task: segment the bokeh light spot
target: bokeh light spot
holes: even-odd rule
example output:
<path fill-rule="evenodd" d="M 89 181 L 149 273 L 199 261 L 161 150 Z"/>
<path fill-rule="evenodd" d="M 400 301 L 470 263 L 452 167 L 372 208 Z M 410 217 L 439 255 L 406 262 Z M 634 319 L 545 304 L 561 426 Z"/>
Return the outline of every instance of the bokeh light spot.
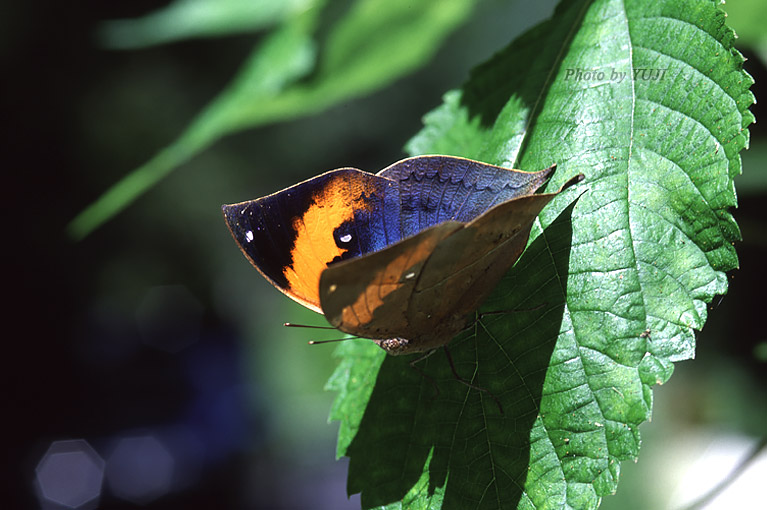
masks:
<path fill-rule="evenodd" d="M 107 461 L 106 474 L 109 486 L 113 494 L 117 497 L 138 504 L 146 504 L 170 492 L 175 470 L 175 460 L 166 447 L 160 440 L 150 434 L 145 436 L 129 437 L 120 439 Z"/>
<path fill-rule="evenodd" d="M 36 480 L 38 492 L 38 496 L 43 504 L 53 503 L 67 508 L 80 509 L 95 507 L 100 496 L 104 475 L 104 461 L 85 440 L 67 440 L 53 442 L 36 467 Z"/>

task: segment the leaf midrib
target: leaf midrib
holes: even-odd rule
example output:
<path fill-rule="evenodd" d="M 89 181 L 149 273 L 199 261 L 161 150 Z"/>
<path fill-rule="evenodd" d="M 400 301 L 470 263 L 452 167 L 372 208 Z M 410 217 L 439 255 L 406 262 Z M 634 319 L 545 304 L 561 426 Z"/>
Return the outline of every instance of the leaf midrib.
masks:
<path fill-rule="evenodd" d="M 626 209 L 629 220 L 626 229 L 630 242 L 632 259 L 634 263 L 632 271 L 636 273 L 637 281 L 641 287 L 642 283 L 636 268 L 637 257 L 634 242 L 634 235 L 630 227 L 631 223 L 630 218 L 631 213 L 629 168 L 632 160 L 634 140 L 636 97 L 636 89 L 632 79 L 631 84 L 631 102 L 629 139 L 625 178 L 626 184 Z M 572 328 L 573 338 L 578 351 L 577 356 L 581 368 L 585 373 L 585 366 L 583 362 L 582 349 L 589 348 L 580 344 L 577 323 L 573 319 L 570 309 L 568 297 L 560 276 L 559 280 L 562 292 L 565 298 L 563 317 L 568 317 Z M 628 25 L 628 19 L 625 4 L 622 0 L 622 10 L 628 42 L 628 55 L 632 70 L 634 65 L 633 52 L 633 43 Z M 590 393 L 590 400 L 596 404 L 605 420 L 608 420 L 596 392 L 592 385 L 591 378 L 585 377 L 585 383 Z M 550 430 L 542 419 L 541 425 L 544 429 L 550 446 L 556 455 L 556 450 L 554 440 Z M 605 445 L 609 445 L 606 426 L 596 427 L 601 430 L 601 435 Z M 559 460 L 558 466 L 563 478 L 566 478 L 563 468 L 562 458 L 557 455 Z M 541 230 L 541 235 L 545 241 L 547 236 L 538 218 L 536 222 Z M 642 292 L 642 298 L 645 320 L 647 320 L 647 305 Z M 550 243 L 546 242 L 548 248 Z M 636 367 L 632 368 L 638 371 Z"/>

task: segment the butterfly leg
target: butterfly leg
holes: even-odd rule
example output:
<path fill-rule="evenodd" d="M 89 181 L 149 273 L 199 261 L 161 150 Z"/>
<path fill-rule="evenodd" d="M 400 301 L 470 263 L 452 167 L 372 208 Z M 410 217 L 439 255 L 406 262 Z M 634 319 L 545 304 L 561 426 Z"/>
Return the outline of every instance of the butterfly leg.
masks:
<path fill-rule="evenodd" d="M 476 322 L 482 319 L 483 317 L 491 315 L 496 315 L 508 313 L 515 313 L 536 311 L 546 306 L 545 302 L 531 308 L 519 309 L 510 309 L 481 312 L 477 313 L 475 321 Z"/>
<path fill-rule="evenodd" d="M 548 305 L 545 302 L 532 308 L 520 309 L 509 309 L 497 310 L 482 312 L 474 312 L 472 318 L 466 318 L 466 324 L 461 331 L 462 333 L 475 327 L 485 316 L 498 315 L 509 313 L 529 312 L 538 310 Z"/>
<path fill-rule="evenodd" d="M 461 377 L 457 372 L 451 355 L 447 347 L 448 346 L 443 346 L 444 351 L 448 360 L 451 370 L 456 380 L 460 382 L 470 388 L 485 393 L 493 399 L 498 407 L 501 414 L 504 414 L 503 408 L 501 403 L 499 399 L 489 390 L 485 388 L 475 385 Z"/>
<path fill-rule="evenodd" d="M 428 358 L 435 353 L 437 349 L 432 349 L 425 352 L 425 353 L 409 363 L 412 368 L 421 374 L 421 376 L 430 381 L 435 391 L 434 400 L 439 396 L 440 392 L 435 380 L 424 371 L 416 365 L 418 363 Z"/>

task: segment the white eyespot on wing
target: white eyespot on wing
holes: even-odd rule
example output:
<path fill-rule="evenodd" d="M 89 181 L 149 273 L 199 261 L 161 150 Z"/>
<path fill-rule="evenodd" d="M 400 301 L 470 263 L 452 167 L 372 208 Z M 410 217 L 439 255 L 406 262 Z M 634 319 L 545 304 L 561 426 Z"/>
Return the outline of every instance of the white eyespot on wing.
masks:
<path fill-rule="evenodd" d="M 346 234 L 342 236 L 338 239 L 343 243 L 349 243 L 352 239 L 352 235 L 350 234 Z"/>
<path fill-rule="evenodd" d="M 252 231 L 250 230 L 248 230 L 245 234 L 245 238 L 247 242 L 252 242 L 254 239 L 254 235 Z"/>

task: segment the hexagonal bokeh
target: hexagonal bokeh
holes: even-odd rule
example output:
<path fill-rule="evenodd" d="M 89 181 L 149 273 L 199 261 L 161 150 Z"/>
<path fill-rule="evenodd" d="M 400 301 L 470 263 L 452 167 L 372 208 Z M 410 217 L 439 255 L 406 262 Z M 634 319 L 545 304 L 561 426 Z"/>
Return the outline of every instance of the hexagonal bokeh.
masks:
<path fill-rule="evenodd" d="M 66 508 L 77 509 L 95 508 L 101 494 L 105 462 L 84 439 L 54 441 L 41 459 L 36 468 L 36 481 L 38 496 L 43 506 L 58 505 Z"/>
<path fill-rule="evenodd" d="M 119 440 L 107 461 L 106 474 L 109 486 L 114 496 L 138 504 L 147 504 L 171 491 L 175 469 L 175 460 L 164 444 L 152 434 L 144 436 L 126 437 Z"/>

